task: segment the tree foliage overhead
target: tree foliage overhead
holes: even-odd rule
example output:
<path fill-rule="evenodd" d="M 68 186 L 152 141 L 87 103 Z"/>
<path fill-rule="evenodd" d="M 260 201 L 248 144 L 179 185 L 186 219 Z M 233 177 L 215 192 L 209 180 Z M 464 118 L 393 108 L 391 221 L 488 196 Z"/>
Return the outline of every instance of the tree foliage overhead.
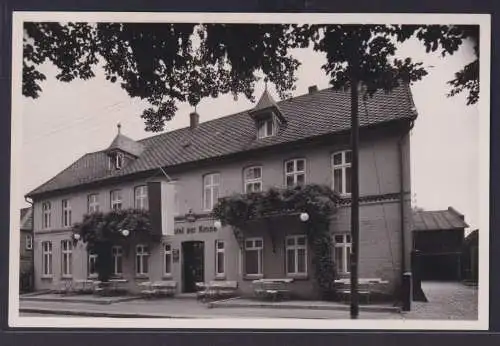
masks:
<path fill-rule="evenodd" d="M 314 25 L 274 24 L 116 23 L 25 23 L 23 74 L 23 95 L 37 99 L 42 90 L 41 83 L 47 78 L 38 68 L 45 62 L 51 62 L 58 70 L 57 79 L 64 82 L 95 77 L 95 68 L 102 64 L 107 80 L 118 84 L 131 96 L 147 100 L 150 105 L 141 115 L 148 131 L 161 131 L 175 113 L 179 102 L 187 102 L 195 107 L 204 97 L 216 97 L 223 93 L 242 94 L 253 102 L 256 83 L 263 76 L 275 86 L 281 98 L 286 98 L 295 87 L 296 73 L 300 63 L 293 55 L 293 49 L 310 47 L 327 55 L 323 68 L 335 88 L 349 87 L 349 75 L 355 74 L 370 93 L 379 88 L 390 90 L 403 80 L 416 82 L 428 73 L 420 62 L 395 58 L 398 44 L 412 38 L 421 41 L 429 53 L 438 51 L 444 56 L 455 53 L 465 40 L 472 39 L 477 60 L 460 69 L 450 83 L 450 97 L 464 91 L 468 93 L 468 104 L 477 103 L 479 91 L 479 26 L 435 25 Z M 352 65 L 353 57 L 357 63 Z"/>

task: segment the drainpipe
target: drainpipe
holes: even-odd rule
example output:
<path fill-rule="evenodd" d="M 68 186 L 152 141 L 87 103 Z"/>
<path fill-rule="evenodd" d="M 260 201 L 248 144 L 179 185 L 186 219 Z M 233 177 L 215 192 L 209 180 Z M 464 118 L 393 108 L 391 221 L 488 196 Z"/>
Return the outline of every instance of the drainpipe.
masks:
<path fill-rule="evenodd" d="M 404 207 L 404 197 L 405 193 L 404 188 L 404 175 L 403 158 L 404 160 L 403 153 L 403 141 L 412 129 L 414 125 L 414 121 L 411 121 L 410 126 L 407 132 L 403 135 L 402 135 L 398 141 L 399 157 L 400 194 L 400 215 L 401 237 L 402 246 L 401 249 L 401 274 L 403 278 L 405 272 L 406 262 L 405 241 L 406 239 L 404 230 L 405 222 L 404 218 L 405 214 Z"/>

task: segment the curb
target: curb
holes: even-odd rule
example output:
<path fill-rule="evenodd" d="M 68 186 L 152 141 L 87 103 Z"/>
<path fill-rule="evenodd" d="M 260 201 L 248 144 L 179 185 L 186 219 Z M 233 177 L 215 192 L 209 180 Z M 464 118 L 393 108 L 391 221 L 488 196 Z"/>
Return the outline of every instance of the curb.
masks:
<path fill-rule="evenodd" d="M 255 303 L 249 304 L 234 302 L 234 299 L 232 302 L 224 301 L 214 302 L 208 303 L 208 308 L 260 308 L 283 309 L 295 309 L 300 310 L 304 309 L 313 310 L 324 310 L 349 311 L 351 306 L 345 305 L 347 306 L 337 305 L 339 306 L 316 305 L 302 305 L 284 304 L 262 303 Z M 364 306 L 363 305 L 359 306 L 359 311 L 370 312 L 378 312 L 397 313 L 401 313 L 401 308 L 397 307 L 387 306 Z"/>
<path fill-rule="evenodd" d="M 109 312 L 86 311 L 60 310 L 45 309 L 35 308 L 20 308 L 19 311 L 21 313 L 33 313 L 51 315 L 75 316 L 90 317 L 97 317 L 120 318 L 158 318 L 181 319 L 188 319 L 199 318 L 201 317 L 185 316 L 174 316 L 154 314 L 128 313 L 116 312 L 117 313 Z"/>
<path fill-rule="evenodd" d="M 92 304 L 103 305 L 107 305 L 135 300 L 142 299 L 139 297 L 130 297 L 118 299 L 87 300 L 83 299 L 73 298 L 69 298 L 65 299 L 61 298 L 49 298 L 27 297 L 20 297 L 19 301 L 40 302 L 56 302 L 61 303 L 59 302 L 78 303 Z"/>

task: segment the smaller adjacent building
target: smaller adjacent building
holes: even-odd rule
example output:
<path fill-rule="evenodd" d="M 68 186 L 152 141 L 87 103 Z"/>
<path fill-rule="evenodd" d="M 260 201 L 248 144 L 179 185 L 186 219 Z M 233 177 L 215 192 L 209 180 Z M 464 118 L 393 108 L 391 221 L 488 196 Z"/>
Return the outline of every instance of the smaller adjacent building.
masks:
<path fill-rule="evenodd" d="M 474 284 L 478 282 L 478 265 L 479 249 L 478 245 L 479 237 L 479 230 L 477 229 L 468 234 L 465 239 L 462 254 L 463 276 L 463 281 Z"/>
<path fill-rule="evenodd" d="M 32 207 L 21 209 L 20 214 L 20 286 L 20 290 L 23 292 L 33 290 L 33 218 Z"/>
<path fill-rule="evenodd" d="M 458 281 L 462 279 L 462 266 L 461 261 L 465 232 L 465 228 L 470 227 L 464 220 L 464 215 L 451 207 L 445 210 L 431 211 L 414 211 L 413 216 L 413 249 L 417 251 L 419 264 L 419 273 L 422 280 Z"/>

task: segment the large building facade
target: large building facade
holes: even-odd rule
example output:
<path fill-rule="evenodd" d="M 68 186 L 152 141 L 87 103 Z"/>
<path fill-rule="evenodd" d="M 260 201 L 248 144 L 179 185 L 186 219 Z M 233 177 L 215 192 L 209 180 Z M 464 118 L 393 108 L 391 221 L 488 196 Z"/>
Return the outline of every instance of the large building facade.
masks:
<path fill-rule="evenodd" d="M 84 155 L 65 170 L 26 196 L 33 200 L 34 224 L 35 287 L 39 290 L 52 288 L 62 281 L 92 278 L 96 277 L 96 255 L 87 251 L 84 242 L 73 243 L 72 228 L 86 213 L 107 212 L 114 209 L 152 209 L 150 182 L 163 182 L 169 186 L 160 206 L 163 217 L 172 220 L 164 225 L 162 236 L 153 240 L 128 236 L 117 242 L 112 248 L 113 276 L 126 279 L 129 290 L 137 292 L 139 283 L 146 281 L 176 280 L 178 292 L 193 292 L 196 288 L 195 283 L 216 280 L 237 281 L 240 294 L 252 294 L 252 281 L 258 278 L 293 278 L 292 293 L 301 298 L 316 298 L 318 293 L 313 264 L 313 254 L 305 236 L 304 222 L 297 217 L 285 217 L 271 223 L 254 223 L 245 229 L 243 242 L 238 242 L 230 226 L 219 227 L 210 213 L 218 199 L 236 193 L 263 191 L 273 187 L 283 188 L 312 183 L 331 186 L 341 196 L 337 210 L 331 217 L 332 248 L 338 277 L 349 276 L 350 232 L 350 101 L 348 92 L 329 89 L 318 91 L 312 88 L 308 94 L 276 103 L 266 90 L 254 109 L 199 124 L 199 115 L 192 112 L 189 127 L 137 141 L 118 133 L 110 146 L 105 150 Z M 389 295 L 399 291 L 402 274 L 410 268 L 411 235 L 410 174 L 410 149 L 409 132 L 416 117 L 409 87 L 402 86 L 389 93 L 377 92 L 372 99 L 360 100 L 360 256 L 359 273 L 362 278 L 379 278 L 390 282 L 382 289 Z"/>

